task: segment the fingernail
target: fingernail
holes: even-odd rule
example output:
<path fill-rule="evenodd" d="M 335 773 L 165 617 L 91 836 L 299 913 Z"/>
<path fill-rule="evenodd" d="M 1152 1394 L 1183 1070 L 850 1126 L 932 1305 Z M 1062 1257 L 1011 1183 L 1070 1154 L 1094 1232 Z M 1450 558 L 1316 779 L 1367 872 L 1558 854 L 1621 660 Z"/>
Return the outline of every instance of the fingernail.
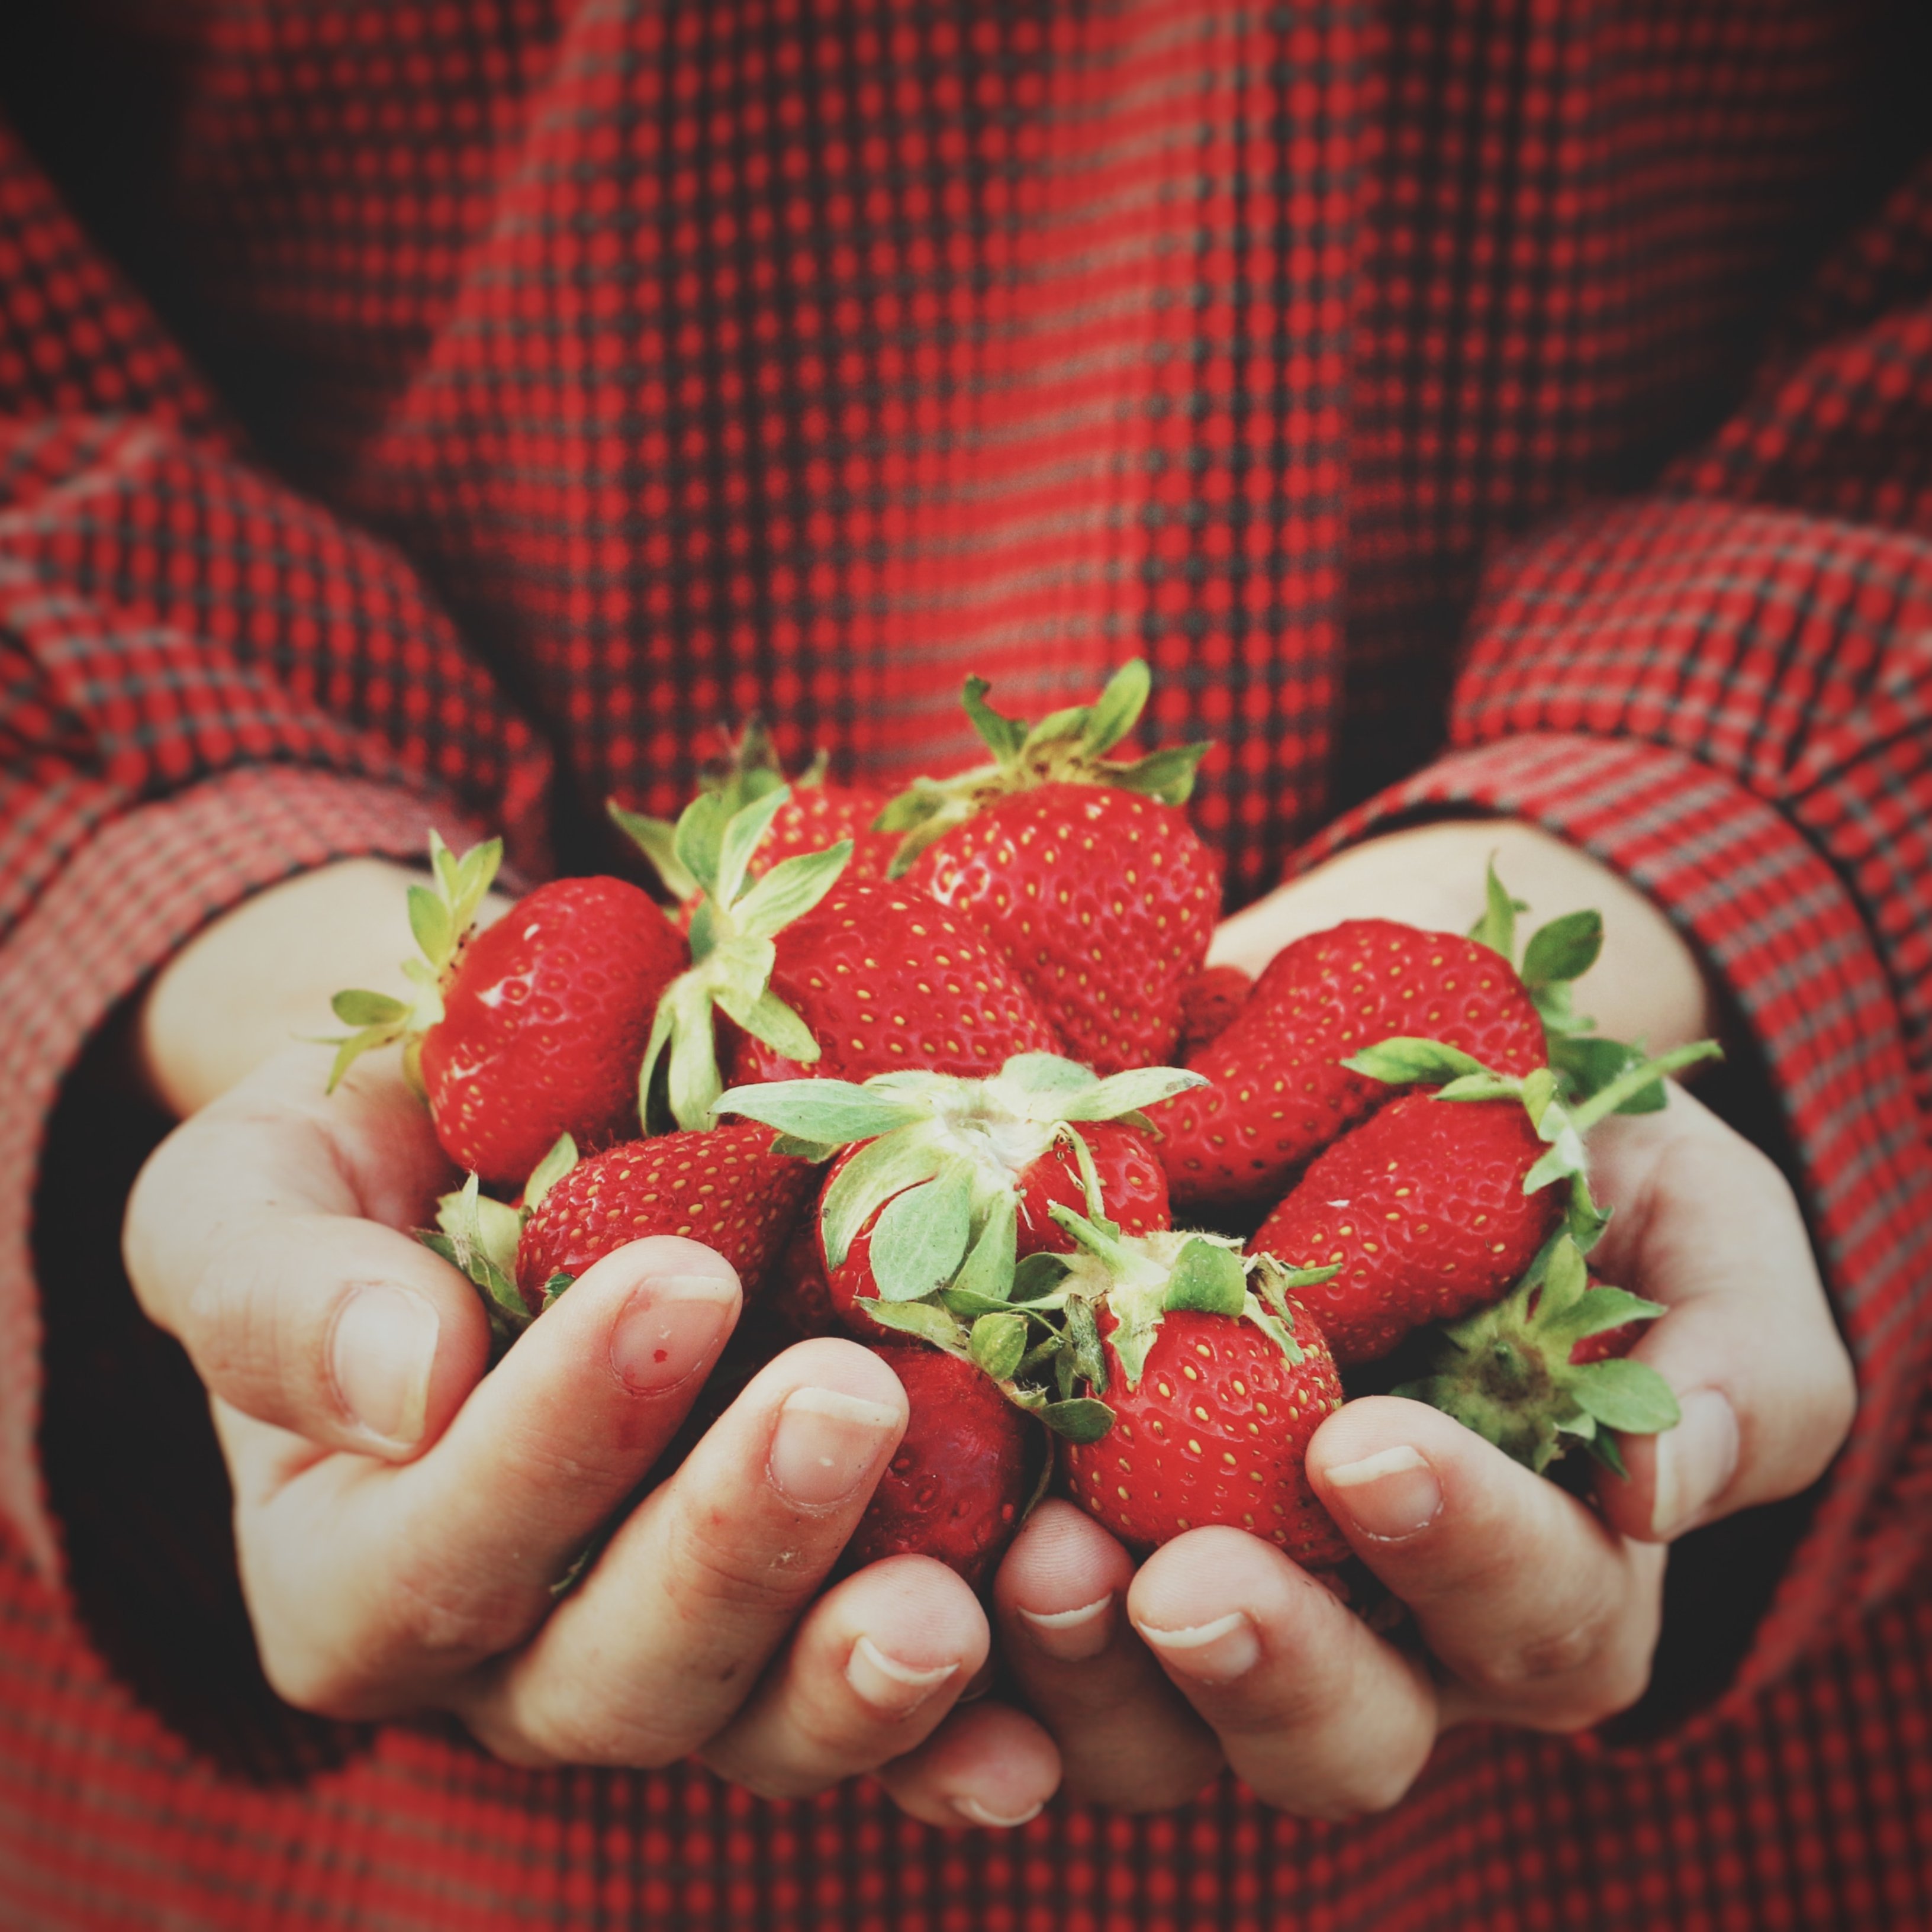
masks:
<path fill-rule="evenodd" d="M 387 1284 L 359 1288 L 346 1299 L 337 1315 L 330 1346 L 331 1370 L 338 1394 L 351 1418 L 372 1435 L 400 1446 L 420 1440 L 425 1425 L 428 1391 L 440 1326 L 434 1305 L 416 1292 Z"/>
<path fill-rule="evenodd" d="M 1429 1526 L 1441 1513 L 1443 1499 L 1440 1484 L 1431 1466 L 1418 1450 L 1408 1445 L 1396 1445 L 1353 1462 L 1333 1466 L 1326 1472 L 1327 1485 L 1339 1493 L 1335 1500 L 1365 1534 L 1382 1542 L 1404 1540 Z"/>
<path fill-rule="evenodd" d="M 1178 1672 L 1206 1684 L 1218 1685 L 1232 1682 L 1251 1670 L 1259 1659 L 1261 1646 L 1254 1625 L 1246 1613 L 1238 1610 L 1202 1626 L 1162 1630 L 1143 1624 L 1136 1625 L 1142 1637 Z"/>
<path fill-rule="evenodd" d="M 1662 1540 L 1690 1528 L 1729 1484 L 1738 1465 L 1740 1445 L 1737 1418 L 1727 1398 L 1720 1390 L 1704 1388 L 1682 1398 L 1678 1424 L 1658 1437 L 1652 1533 Z"/>
<path fill-rule="evenodd" d="M 954 1809 L 974 1826 L 988 1828 L 1013 1829 L 1030 1822 L 1044 1808 L 1043 1803 L 1037 1803 L 1013 1816 L 1003 1816 L 973 1798 L 956 1798 L 951 1801 Z"/>
<path fill-rule="evenodd" d="M 776 1486 L 793 1502 L 809 1508 L 823 1508 L 843 1500 L 860 1486 L 888 1449 L 899 1421 L 898 1412 L 881 1404 L 830 1390 L 808 1387 L 793 1391 L 782 1406 L 769 1456 L 768 1471 Z"/>
<path fill-rule="evenodd" d="M 635 1290 L 612 1324 L 609 1352 L 613 1371 L 628 1389 L 639 1394 L 661 1394 L 686 1381 L 704 1364 L 729 1326 L 739 1300 L 736 1284 L 722 1276 L 700 1275 L 657 1278 Z"/>
<path fill-rule="evenodd" d="M 1105 1649 L 1112 1637 L 1113 1621 L 1109 1614 L 1115 1598 L 1111 1592 L 1093 1603 L 1063 1612 L 1044 1613 L 1019 1608 L 1018 1612 L 1034 1643 L 1046 1654 L 1060 1661 L 1088 1660 Z"/>
<path fill-rule="evenodd" d="M 957 1660 L 929 1669 L 917 1669 L 884 1653 L 867 1635 L 860 1635 L 849 1655 L 846 1672 L 848 1683 L 862 1701 L 895 1718 L 908 1715 L 956 1674 L 959 1668 Z"/>

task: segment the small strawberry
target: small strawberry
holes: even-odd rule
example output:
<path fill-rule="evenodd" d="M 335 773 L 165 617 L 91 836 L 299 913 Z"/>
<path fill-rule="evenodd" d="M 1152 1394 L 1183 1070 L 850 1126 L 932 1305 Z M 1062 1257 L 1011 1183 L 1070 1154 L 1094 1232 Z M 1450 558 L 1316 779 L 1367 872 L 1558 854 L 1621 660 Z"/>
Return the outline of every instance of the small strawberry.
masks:
<path fill-rule="evenodd" d="M 1648 1323 L 1665 1312 L 1660 1305 L 1589 1280 L 1581 1250 L 1567 1231 L 1552 1238 L 1507 1299 L 1453 1324 L 1437 1337 L 1430 1374 L 1394 1391 L 1443 1409 L 1530 1468 L 1540 1472 L 1571 1446 L 1579 1444 L 1616 1474 L 1625 1473 L 1615 1433 L 1659 1433 L 1676 1425 L 1679 1410 L 1672 1390 L 1656 1370 L 1624 1358 Z"/>
<path fill-rule="evenodd" d="M 1294 1171 L 1390 1097 L 1388 1088 L 1345 1066 L 1348 1056 L 1394 1034 L 1441 1039 L 1503 1072 L 1526 1075 L 1546 1062 L 1543 1022 L 1529 995 L 1505 960 L 1481 943 L 1379 920 L 1350 920 L 1291 944 L 1271 961 L 1227 1028 L 1188 1062 L 1208 1083 L 1160 1107 L 1154 1117 L 1162 1134 L 1162 1154 L 1178 1203 L 1246 1204 L 1276 1196 Z"/>
<path fill-rule="evenodd" d="M 340 1045 L 330 1087 L 362 1051 L 402 1040 L 406 1069 L 425 1094 L 440 1142 L 454 1161 L 498 1186 L 518 1184 L 562 1133 L 592 1147 L 638 1127 L 634 1065 L 644 1050 L 659 997 L 685 967 L 685 947 L 648 894 L 610 878 L 563 878 L 536 889 L 491 926 L 477 932 L 473 922 L 500 859 L 500 841 L 477 848 L 458 861 L 431 835 L 436 886 L 410 889 L 410 923 L 425 956 L 405 968 L 420 990 L 414 1005 L 367 991 L 338 994 L 334 1011 L 358 1031 Z"/>
<path fill-rule="evenodd" d="M 751 1082 L 788 1078 L 803 1072 L 850 1078 L 911 1066 L 966 1075 L 996 1070 L 1012 1052 L 1058 1048 L 1052 1024 L 1013 970 L 982 934 L 914 888 L 842 879 L 852 854 L 850 842 L 787 860 L 748 883 L 748 860 L 790 794 L 782 787 L 728 814 L 729 802 L 701 794 L 678 821 L 676 853 L 705 892 L 691 924 L 692 966 L 661 998 L 638 1078 L 647 1122 L 664 1110 L 688 1130 L 707 1125 L 722 1087 L 714 1005 L 731 1025 L 723 1041 L 737 1079 Z M 661 1064 L 666 1069 L 662 1100 L 652 1090 Z"/>
<path fill-rule="evenodd" d="M 976 1590 L 1016 1533 L 1026 1510 L 1044 1449 L 1035 1426 L 976 1366 L 954 1355 L 914 1342 L 879 1341 L 868 1345 L 892 1369 L 905 1388 L 910 1409 L 907 1430 L 845 1548 L 840 1567 L 850 1570 L 895 1555 L 922 1554 L 947 1564 Z"/>
<path fill-rule="evenodd" d="M 888 802 L 886 794 L 868 787 L 838 785 L 826 780 L 822 754 L 791 784 L 790 796 L 774 815 L 751 854 L 746 876 L 753 880 L 790 858 L 815 854 L 849 839 L 853 853 L 844 878 L 884 880 L 898 842 L 894 835 L 872 829 Z M 718 797 L 729 815 L 786 784 L 768 732 L 754 719 L 729 751 L 725 762 L 706 772 L 702 789 Z M 608 807 L 612 820 L 637 844 L 679 904 L 676 924 L 686 930 L 704 896 L 704 888 L 677 856 L 675 825 L 621 808 L 613 800 Z"/>
<path fill-rule="evenodd" d="M 1146 665 L 1136 661 L 1118 672 L 1094 705 L 1058 712 L 1030 729 L 992 710 L 983 680 L 967 681 L 964 704 L 995 762 L 944 782 L 922 778 L 893 801 L 879 821 L 882 829 L 907 833 L 892 868 L 986 929 L 1038 997 L 1074 1055 L 1104 1073 L 1167 1060 L 1179 1035 L 1183 990 L 1202 965 L 1220 903 L 1221 862 L 1193 832 L 1182 808 L 1205 745 L 1172 748 L 1128 764 L 1106 758 L 1136 724 L 1150 689 Z"/>
<path fill-rule="evenodd" d="M 602 1256 L 631 1241 L 656 1234 L 682 1236 L 716 1249 L 737 1271 L 747 1298 L 755 1294 L 794 1224 L 814 1178 L 807 1163 L 772 1152 L 770 1135 L 755 1126 L 733 1125 L 625 1143 L 577 1163 L 551 1180 L 521 1228 L 515 1256 L 515 1278 L 526 1306 L 535 1315 L 562 1277 L 575 1278 Z"/>
<path fill-rule="evenodd" d="M 1438 1094 L 1401 1097 L 1326 1149 L 1261 1226 L 1252 1244 L 1264 1251 L 1306 1255 L 1338 1271 L 1305 1298 L 1342 1364 L 1378 1359 L 1416 1326 L 1455 1318 L 1502 1298 L 1565 1220 L 1586 1250 L 1604 1222 L 1588 1193 L 1582 1136 L 1591 1125 L 1672 1070 L 1715 1054 L 1712 1042 L 1701 1042 L 1633 1069 L 1574 1108 L 1560 1099 L 1557 1076 L 1542 1068 L 1520 1079 L 1483 1067 L 1466 1053 L 1434 1041 L 1395 1039 L 1351 1058 L 1348 1069 L 1392 1084 L 1420 1079 L 1444 1082 Z M 1568 1198 L 1552 1184 L 1568 1180 Z"/>
<path fill-rule="evenodd" d="M 1274 1543 L 1306 1567 L 1334 1567 L 1351 1552 L 1306 1478 L 1306 1449 L 1316 1429 L 1343 1400 L 1340 1376 L 1316 1322 L 1287 1293 L 1318 1278 L 1319 1271 L 1292 1271 L 1268 1255 L 1244 1257 L 1220 1238 L 1171 1232 L 1138 1240 L 1119 1237 L 1062 1208 L 1057 1216 L 1080 1243 L 1061 1291 L 1098 1310 L 1099 1361 L 1089 1353 L 1081 1378 L 1112 1413 L 1111 1426 L 1071 1436 L 1061 1447 L 1062 1468 L 1072 1499 L 1132 1546 L 1144 1550 L 1205 1524 L 1239 1527 Z"/>
<path fill-rule="evenodd" d="M 1135 1233 L 1168 1226 L 1166 1180 L 1148 1140 L 1135 1125 L 1141 1107 L 1186 1084 L 1195 1077 L 1176 1069 L 1137 1069 L 1100 1082 L 1088 1070 L 1049 1054 L 1028 1053 L 1010 1058 L 994 1078 L 974 1081 L 922 1072 L 879 1076 L 862 1087 L 825 1079 L 752 1086 L 728 1092 L 718 1105 L 782 1130 L 782 1148 L 820 1159 L 844 1145 L 850 1150 L 830 1169 L 820 1200 L 821 1251 L 832 1306 L 847 1328 L 862 1337 L 874 1336 L 878 1304 L 919 1300 L 951 1289 L 991 1307 L 1008 1299 L 1019 1259 L 1071 1246 L 1051 1210 L 1096 1202 Z"/>

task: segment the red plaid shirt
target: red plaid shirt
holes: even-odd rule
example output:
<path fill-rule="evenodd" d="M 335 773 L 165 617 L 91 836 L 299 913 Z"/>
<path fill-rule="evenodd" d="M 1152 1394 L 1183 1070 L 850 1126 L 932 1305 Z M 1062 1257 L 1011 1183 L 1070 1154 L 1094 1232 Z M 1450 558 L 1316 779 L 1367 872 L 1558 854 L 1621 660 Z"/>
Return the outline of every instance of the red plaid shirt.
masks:
<path fill-rule="evenodd" d="M 748 1927 L 1904 1928 L 1932 1924 L 1932 1437 L 1925 1398 L 1932 1223 L 1932 200 L 1918 13 L 1826 0 L 1439 0 L 1432 6 L 863 0 L 81 0 L 12 10 L 0 44 L 0 1924 Z M 442 1726 L 333 1727 L 280 1710 L 254 1672 L 192 1378 L 136 1319 L 112 1258 L 116 1196 L 149 1132 L 89 1075 L 86 1042 L 170 950 L 251 889 L 340 854 L 416 855 L 430 820 L 502 825 L 526 871 L 607 865 L 598 802 L 674 806 L 710 724 L 762 709 L 784 746 L 887 783 L 965 751 L 955 694 L 976 668 L 1013 704 L 1064 699 L 1135 652 L 1155 666 L 1155 731 L 1214 736 L 1200 812 L 1244 891 L 1326 843 L 1444 806 L 1533 818 L 1623 870 L 1669 911 L 1726 989 L 1810 1219 L 1864 1388 L 1856 1433 L 1817 1496 L 1681 1545 L 1658 1691 L 1613 1738 L 1456 1732 L 1398 1810 L 1345 1828 L 1274 1817 L 1232 1785 L 1181 1815 L 1133 1822 L 1058 1806 L 1004 1843 L 910 1825 L 861 1786 L 804 1805 L 760 1804 L 696 1773 L 530 1774 L 495 1765 Z"/>

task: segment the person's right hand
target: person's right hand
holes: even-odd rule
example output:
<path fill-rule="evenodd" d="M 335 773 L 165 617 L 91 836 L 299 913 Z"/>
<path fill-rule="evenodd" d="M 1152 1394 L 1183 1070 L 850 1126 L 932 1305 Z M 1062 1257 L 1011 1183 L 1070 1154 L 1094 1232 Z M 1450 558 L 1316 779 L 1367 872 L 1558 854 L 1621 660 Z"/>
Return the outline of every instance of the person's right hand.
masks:
<path fill-rule="evenodd" d="M 904 1390 L 878 1358 L 845 1340 L 806 1342 L 764 1367 L 677 1469 L 629 1514 L 574 1591 L 556 1603 L 551 1586 L 659 1458 L 736 1322 L 740 1286 L 723 1258 L 690 1240 L 640 1240 L 598 1262 L 488 1374 L 488 1325 L 473 1288 L 409 1235 L 455 1178 L 394 1067 L 365 1061 L 326 1098 L 326 1053 L 302 1048 L 276 1058 L 186 1120 L 152 1156 L 130 1198 L 124 1237 L 129 1274 L 147 1313 L 182 1342 L 207 1385 L 232 1479 L 242 1575 L 266 1674 L 289 1702 L 319 1714 L 370 1719 L 433 1707 L 455 1712 L 488 1749 L 513 1763 L 658 1767 L 695 1753 L 718 1772 L 766 1796 L 800 1796 L 872 1770 L 910 1814 L 937 1826 L 1017 1823 L 1036 1810 L 1058 1781 L 1054 1747 L 1033 1720 L 992 1702 L 954 1708 L 988 1656 L 987 1620 L 970 1590 L 940 1564 L 911 1556 L 875 1564 L 819 1593 L 905 1426 Z"/>

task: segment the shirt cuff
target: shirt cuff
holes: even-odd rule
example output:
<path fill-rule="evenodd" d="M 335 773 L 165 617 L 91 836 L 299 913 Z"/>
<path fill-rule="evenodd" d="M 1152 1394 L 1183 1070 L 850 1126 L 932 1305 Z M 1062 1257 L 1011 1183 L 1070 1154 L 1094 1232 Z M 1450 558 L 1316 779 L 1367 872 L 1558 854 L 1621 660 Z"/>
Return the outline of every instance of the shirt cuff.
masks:
<path fill-rule="evenodd" d="M 377 783 L 290 766 L 237 770 L 111 820 L 52 878 L 0 949 L 0 1011 L 9 1017 L 0 1040 L 0 1517 L 13 1524 L 32 1558 L 50 1575 L 58 1567 L 58 1546 L 34 1454 L 40 1386 L 39 1328 L 28 1231 L 45 1126 L 62 1081 L 91 1036 L 119 1002 L 207 922 L 253 892 L 303 871 L 352 856 L 420 858 L 433 822 L 453 838 L 464 829 L 447 804 Z"/>
<path fill-rule="evenodd" d="M 1687 1742 L 1898 1588 L 1922 1556 L 1928 1537 L 1923 1509 L 1912 1508 L 1907 1436 L 1927 1374 L 1928 1325 L 1918 1311 L 1932 1278 L 1932 1159 L 1912 1090 L 1898 1004 L 1878 950 L 1841 878 L 1779 809 L 1724 772 L 1676 750 L 1636 740 L 1547 733 L 1460 749 L 1364 803 L 1294 856 L 1290 872 L 1303 872 L 1344 847 L 1429 816 L 1473 812 L 1533 821 L 1628 877 L 1666 913 L 1723 986 L 1762 1058 L 1795 1160 L 1794 1174 L 1836 1313 L 1858 1370 L 1862 1404 L 1855 1426 L 1725 1694 L 1675 1736 Z"/>

